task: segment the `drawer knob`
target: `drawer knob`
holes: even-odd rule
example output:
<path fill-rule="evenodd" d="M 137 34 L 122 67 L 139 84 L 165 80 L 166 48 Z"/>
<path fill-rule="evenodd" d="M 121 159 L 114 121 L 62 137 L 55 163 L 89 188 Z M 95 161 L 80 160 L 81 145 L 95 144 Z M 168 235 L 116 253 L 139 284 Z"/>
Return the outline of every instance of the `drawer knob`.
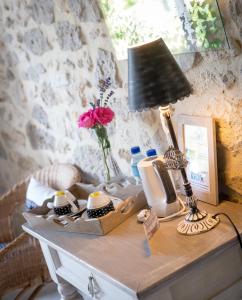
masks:
<path fill-rule="evenodd" d="M 92 274 L 88 277 L 89 282 L 88 283 L 88 291 L 92 298 L 96 298 L 96 294 L 98 294 L 97 284 L 96 286 L 95 281 L 95 280 Z"/>

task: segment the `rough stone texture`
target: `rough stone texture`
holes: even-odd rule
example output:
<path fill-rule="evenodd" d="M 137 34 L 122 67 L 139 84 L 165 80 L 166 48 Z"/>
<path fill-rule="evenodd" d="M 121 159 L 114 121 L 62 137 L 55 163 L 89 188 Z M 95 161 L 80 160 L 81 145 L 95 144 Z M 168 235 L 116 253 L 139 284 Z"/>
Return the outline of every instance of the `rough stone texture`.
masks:
<path fill-rule="evenodd" d="M 24 146 L 26 145 L 25 141 L 26 139 L 24 133 L 16 129 L 11 128 L 7 131 L 4 131 L 4 129 L 2 129 L 1 136 L 1 138 L 4 143 L 7 147 L 11 149 L 11 148 L 20 146 Z"/>
<path fill-rule="evenodd" d="M 13 38 L 14 37 L 10 34 L 7 34 L 3 36 L 3 42 L 10 44 L 12 42 Z"/>
<path fill-rule="evenodd" d="M 15 76 L 13 72 L 9 69 L 7 69 L 6 74 L 7 79 L 11 81 L 15 79 Z"/>
<path fill-rule="evenodd" d="M 0 119 L 3 119 L 6 112 L 6 108 L 5 107 L 1 107 L 0 110 Z"/>
<path fill-rule="evenodd" d="M 40 150 L 44 150 L 49 149 L 54 150 L 55 145 L 55 141 L 54 137 L 48 134 L 47 131 L 45 131 L 33 124 L 34 123 L 29 122 L 26 127 L 26 132 L 30 142 L 33 149 Z"/>
<path fill-rule="evenodd" d="M 74 70 L 76 66 L 74 65 L 76 64 L 69 59 L 65 59 L 67 60 L 63 63 L 66 64 L 68 66 L 72 67 Z"/>
<path fill-rule="evenodd" d="M 55 76 L 56 76 L 55 81 L 53 85 L 53 88 L 68 87 L 70 85 L 71 81 L 71 76 L 69 72 L 64 72 L 66 73 L 61 72 L 57 72 Z"/>
<path fill-rule="evenodd" d="M 122 149 L 121 147 L 118 152 L 121 159 L 125 159 L 127 162 L 128 163 L 130 162 L 131 158 L 130 150 L 129 152 L 127 149 Z"/>
<path fill-rule="evenodd" d="M 41 75 L 45 73 L 46 71 L 46 70 L 42 64 L 37 64 L 37 65 L 29 67 L 26 71 L 26 72 L 23 73 L 23 79 L 27 80 L 31 80 L 37 82 L 39 81 Z"/>
<path fill-rule="evenodd" d="M 187 53 L 174 55 L 176 60 L 183 72 L 187 72 L 188 71 L 194 67 L 198 65 L 202 62 L 203 58 L 201 54 L 198 52 L 194 52 L 196 53 Z"/>
<path fill-rule="evenodd" d="M 4 65 L 5 63 L 5 62 L 4 58 L 0 55 L 0 65 Z"/>
<path fill-rule="evenodd" d="M 7 17 L 5 22 L 5 26 L 8 28 L 12 28 L 14 24 L 14 20 L 9 17 Z"/>
<path fill-rule="evenodd" d="M 36 120 L 41 124 L 48 128 L 49 126 L 48 116 L 44 109 L 39 105 L 36 104 L 33 108 L 32 115 L 32 117 Z"/>
<path fill-rule="evenodd" d="M 38 24 L 42 23 L 46 24 L 50 24 L 54 22 L 54 5 L 53 0 L 32 0 L 31 3 L 32 17 Z"/>
<path fill-rule="evenodd" d="M 94 67 L 94 65 L 91 57 L 86 50 L 85 52 L 84 50 L 83 54 L 83 58 L 78 60 L 78 63 L 77 64 L 79 68 L 83 68 L 88 70 L 89 72 L 93 72 L 92 71 Z"/>
<path fill-rule="evenodd" d="M 221 11 L 224 19 L 224 23 L 230 45 L 232 46 L 232 49 L 231 54 L 235 56 L 240 55 L 242 52 L 242 45 L 241 24 L 241 15 L 239 7 L 241 7 L 241 0 L 220 0 L 219 2 Z"/>
<path fill-rule="evenodd" d="M 23 42 L 23 35 L 19 32 L 18 34 L 17 32 L 17 37 L 16 37 L 18 42 L 21 43 Z"/>
<path fill-rule="evenodd" d="M 98 49 L 97 58 L 97 65 L 95 73 L 96 77 L 96 85 L 97 87 L 100 80 L 104 80 L 109 77 L 111 78 L 112 87 L 116 88 L 122 86 L 122 80 L 121 80 L 119 75 L 117 66 L 114 57 L 113 53 L 104 49 Z"/>
<path fill-rule="evenodd" d="M 41 97 L 44 103 L 47 105 L 53 106 L 57 104 L 58 102 L 56 98 L 55 93 L 51 85 L 45 82 L 44 83 L 42 87 Z"/>
<path fill-rule="evenodd" d="M 69 7 L 73 14 L 78 17 L 81 22 L 100 22 L 102 19 L 102 14 L 99 8 L 98 3 L 94 0 L 89 0 L 88 2 L 85 0 L 68 0 Z"/>
<path fill-rule="evenodd" d="M 135 113 L 128 113 L 127 76 L 127 61 L 116 61 L 108 34 L 97 5 L 98 0 L 25 0 L 0 1 L 0 159 L 0 193 L 36 169 L 54 162 L 69 162 L 77 164 L 81 168 L 86 179 L 96 181 L 102 177 L 102 161 L 94 131 L 77 128 L 78 115 L 90 108 L 88 104 L 99 96 L 97 86 L 100 79 L 105 79 L 110 76 L 115 95 L 110 103 L 116 115 L 114 121 L 108 127 L 113 154 L 125 174 L 130 174 L 130 157 L 129 150 L 131 146 L 140 145 L 143 151 L 153 147 L 163 154 L 167 148 L 166 138 L 161 126 L 158 111 Z M 219 0 L 230 42 L 233 48 L 229 50 L 215 51 L 179 55 L 178 60 L 194 89 L 193 95 L 174 105 L 173 119 L 175 127 L 178 114 L 210 116 L 216 120 L 219 190 L 226 197 L 233 201 L 242 201 L 242 69 L 242 0 Z"/>
<path fill-rule="evenodd" d="M 229 89 L 233 87 L 236 81 L 236 78 L 232 71 L 228 71 L 227 73 L 223 75 L 222 80 L 226 87 L 227 88 Z"/>
<path fill-rule="evenodd" d="M 175 56 L 176 60 L 183 72 L 186 72 L 192 68 L 194 64 L 195 60 L 195 53 L 191 53 L 187 54 L 186 53 L 184 54 L 179 54 Z"/>
<path fill-rule="evenodd" d="M 0 22 L 4 21 L 3 20 L 3 9 L 4 8 L 0 7 Z"/>
<path fill-rule="evenodd" d="M 9 96 L 5 91 L 1 91 L 0 94 L 0 103 L 4 102 L 9 101 Z"/>
<path fill-rule="evenodd" d="M 13 67 L 17 65 L 19 61 L 18 57 L 16 53 L 12 51 L 8 51 L 10 52 L 7 52 L 6 57 L 6 61 L 9 67 Z"/>
<path fill-rule="evenodd" d="M 56 32 L 58 39 L 59 44 L 61 49 L 65 51 L 68 50 L 74 51 L 80 49 L 85 42 L 85 40 L 82 32 L 80 26 L 76 26 L 67 21 L 62 21 L 57 23 L 56 28 Z"/>
<path fill-rule="evenodd" d="M 0 143 L 0 159 L 5 159 L 6 161 L 7 157 L 7 153 L 3 146 L 1 142 Z"/>
<path fill-rule="evenodd" d="M 24 171 L 32 172 L 39 168 L 39 166 L 37 162 L 31 157 L 29 156 L 25 156 L 18 153 L 14 153 L 14 159 L 19 167 L 20 168 Z"/>
<path fill-rule="evenodd" d="M 78 147 L 76 148 L 73 155 L 74 161 L 76 161 L 83 171 L 89 175 L 89 179 L 94 182 L 97 182 L 99 177 L 100 179 L 103 175 L 102 168 L 102 159 L 101 154 L 98 148 L 94 146 L 88 145 L 84 145 L 86 146 Z M 89 154 L 87 159 L 86 156 L 85 158 L 87 152 Z M 95 162 L 99 162 L 98 164 Z"/>
<path fill-rule="evenodd" d="M 242 1 L 240 0 L 230 0 L 229 3 L 230 7 L 231 15 L 232 20 L 234 21 L 237 27 L 240 34 L 241 39 L 242 37 L 242 25 L 241 21 L 242 17 Z"/>
<path fill-rule="evenodd" d="M 40 56 L 44 54 L 45 52 L 50 50 L 50 47 L 46 38 L 43 33 L 40 29 L 33 29 L 31 30 L 26 32 L 23 38 L 25 44 L 28 49 L 34 54 Z"/>

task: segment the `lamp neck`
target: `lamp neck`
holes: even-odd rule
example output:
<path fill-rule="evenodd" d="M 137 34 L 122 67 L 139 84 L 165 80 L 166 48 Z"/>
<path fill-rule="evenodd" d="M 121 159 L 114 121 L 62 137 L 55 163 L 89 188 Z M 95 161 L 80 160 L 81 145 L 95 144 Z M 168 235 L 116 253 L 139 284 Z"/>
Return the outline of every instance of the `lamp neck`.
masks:
<path fill-rule="evenodd" d="M 165 120 L 166 122 L 167 127 L 169 131 L 170 136 L 173 146 L 175 149 L 179 149 L 176 137 L 172 123 L 171 118 L 170 107 L 169 105 L 165 107 L 160 107 L 160 112 Z"/>
<path fill-rule="evenodd" d="M 171 119 L 170 106 L 168 105 L 168 106 L 159 108 L 161 116 L 161 121 L 163 125 L 163 128 L 166 132 L 167 130 L 169 135 L 173 146 L 175 149 L 179 150 L 179 148 L 177 140 L 172 123 Z M 185 184 L 186 195 L 190 197 L 192 194 L 192 190 L 186 174 L 185 168 L 182 168 L 180 169 L 184 184 Z M 165 122 L 163 122 L 164 119 Z M 163 120 L 162 119 L 163 116 Z"/>

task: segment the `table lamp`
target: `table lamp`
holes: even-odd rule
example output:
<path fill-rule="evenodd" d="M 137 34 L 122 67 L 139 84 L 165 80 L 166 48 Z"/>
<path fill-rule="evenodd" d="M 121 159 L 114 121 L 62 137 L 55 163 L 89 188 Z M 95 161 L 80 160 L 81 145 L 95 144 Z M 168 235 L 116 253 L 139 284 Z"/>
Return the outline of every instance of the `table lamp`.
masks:
<path fill-rule="evenodd" d="M 161 38 L 154 41 L 138 46 L 128 48 L 128 79 L 129 107 L 130 111 L 141 111 L 159 107 L 161 120 L 162 125 L 168 139 L 170 145 L 164 156 L 167 168 L 170 169 L 180 170 L 183 181 L 184 188 L 186 196 L 186 201 L 189 211 L 184 220 L 179 223 L 177 229 L 179 233 L 187 235 L 197 234 L 208 231 L 217 225 L 220 220 L 214 218 L 208 213 L 204 211 L 200 211 L 197 205 L 197 198 L 193 193 L 192 188 L 186 173 L 186 169 L 187 162 L 183 155 L 179 149 L 176 137 L 171 120 L 170 105 L 175 103 L 192 93 L 192 88 L 182 71 L 163 40 Z"/>

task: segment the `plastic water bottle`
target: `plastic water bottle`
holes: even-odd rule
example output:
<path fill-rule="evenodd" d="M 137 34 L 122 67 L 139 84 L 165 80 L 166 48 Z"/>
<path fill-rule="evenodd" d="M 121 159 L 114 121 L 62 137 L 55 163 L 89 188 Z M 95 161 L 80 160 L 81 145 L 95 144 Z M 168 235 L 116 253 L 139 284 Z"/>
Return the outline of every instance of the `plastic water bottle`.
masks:
<path fill-rule="evenodd" d="M 156 157 L 157 155 L 157 153 L 155 149 L 148 149 L 150 150 L 146 151 L 146 156 L 149 157 Z"/>
<path fill-rule="evenodd" d="M 132 175 L 133 175 L 135 179 L 137 184 L 141 183 L 140 175 L 138 169 L 137 165 L 139 161 L 145 158 L 145 156 L 141 153 L 139 145 L 131 148 L 131 156 L 132 154 L 131 161 L 131 167 Z"/>

